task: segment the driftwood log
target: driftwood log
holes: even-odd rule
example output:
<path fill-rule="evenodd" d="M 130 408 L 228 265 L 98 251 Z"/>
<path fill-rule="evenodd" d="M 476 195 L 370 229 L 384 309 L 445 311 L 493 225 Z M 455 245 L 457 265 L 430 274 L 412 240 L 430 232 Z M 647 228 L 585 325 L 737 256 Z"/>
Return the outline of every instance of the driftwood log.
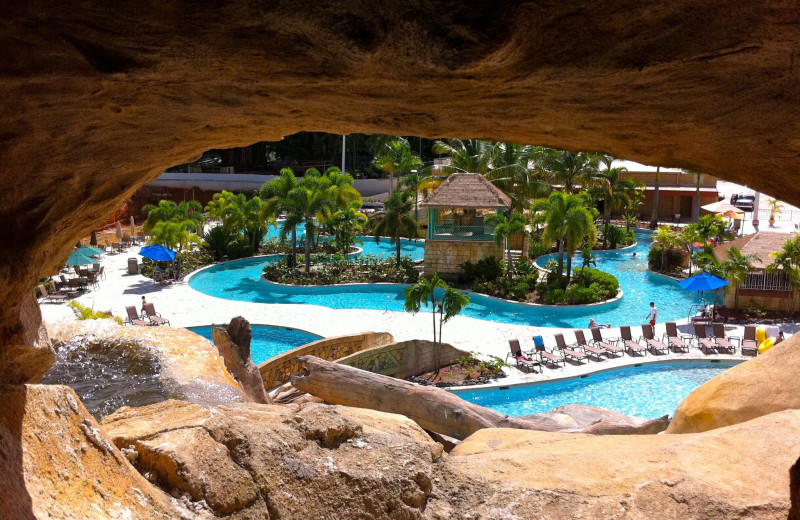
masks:
<path fill-rule="evenodd" d="M 422 428 L 458 439 L 464 439 L 476 431 L 485 428 L 513 428 L 555 432 L 589 433 L 598 434 L 610 433 L 616 434 L 654 433 L 667 427 L 666 417 L 633 425 L 600 421 L 587 425 L 565 422 L 544 414 L 535 414 L 520 418 L 509 416 L 466 401 L 454 394 L 440 388 L 424 386 L 328 361 L 312 356 L 304 356 L 298 359 L 306 364 L 302 374 L 292 377 L 291 384 L 298 389 L 322 399 L 328 403 L 363 408 L 404 415 L 418 423 Z"/>
<path fill-rule="evenodd" d="M 251 324 L 244 318 L 239 316 L 233 318 L 228 325 L 212 326 L 212 339 L 224 361 L 226 367 L 241 386 L 246 395 L 255 402 L 265 404 L 272 404 L 272 400 L 265 390 L 263 379 L 258 368 L 252 361 L 250 357 L 250 350 L 252 338 Z"/>

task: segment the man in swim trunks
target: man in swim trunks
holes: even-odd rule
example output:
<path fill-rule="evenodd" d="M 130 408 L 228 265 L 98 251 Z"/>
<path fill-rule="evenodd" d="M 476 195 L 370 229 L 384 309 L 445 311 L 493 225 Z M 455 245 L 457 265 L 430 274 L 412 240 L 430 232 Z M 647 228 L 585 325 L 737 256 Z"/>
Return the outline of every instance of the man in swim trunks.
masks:
<path fill-rule="evenodd" d="M 655 302 L 650 302 L 650 311 L 646 318 L 649 322 L 651 326 L 655 326 L 656 322 L 657 314 L 657 309 L 654 303 Z"/>

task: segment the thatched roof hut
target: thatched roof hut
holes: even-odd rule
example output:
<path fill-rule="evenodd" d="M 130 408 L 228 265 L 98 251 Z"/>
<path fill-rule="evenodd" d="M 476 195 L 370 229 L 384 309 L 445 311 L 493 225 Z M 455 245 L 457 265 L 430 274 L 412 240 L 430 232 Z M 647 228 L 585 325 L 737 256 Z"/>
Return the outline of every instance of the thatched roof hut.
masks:
<path fill-rule="evenodd" d="M 422 207 L 437 208 L 490 209 L 501 210 L 507 210 L 511 208 L 512 202 L 510 198 L 482 175 L 471 173 L 453 173 L 421 204 Z"/>

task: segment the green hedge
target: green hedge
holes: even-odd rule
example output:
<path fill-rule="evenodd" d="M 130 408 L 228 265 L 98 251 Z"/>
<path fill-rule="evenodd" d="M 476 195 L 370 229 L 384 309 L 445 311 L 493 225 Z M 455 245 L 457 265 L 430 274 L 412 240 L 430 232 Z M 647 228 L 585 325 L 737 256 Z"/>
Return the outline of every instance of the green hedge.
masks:
<path fill-rule="evenodd" d="M 596 269 L 586 268 L 577 268 L 573 273 L 569 286 L 564 287 L 564 281 L 559 279 L 553 272 L 541 283 L 536 286 L 539 297 L 547 304 L 569 304 L 574 305 L 595 303 L 607 300 L 615 297 L 619 289 L 619 283 L 616 277 L 608 273 Z"/>

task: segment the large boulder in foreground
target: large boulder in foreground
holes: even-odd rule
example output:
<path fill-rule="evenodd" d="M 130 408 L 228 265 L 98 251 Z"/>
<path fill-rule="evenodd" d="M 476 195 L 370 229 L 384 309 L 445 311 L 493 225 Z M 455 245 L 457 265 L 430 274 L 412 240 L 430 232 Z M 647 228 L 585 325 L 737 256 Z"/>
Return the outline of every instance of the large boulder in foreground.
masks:
<path fill-rule="evenodd" d="M 209 406 L 249 401 L 241 386 L 228 371 L 216 347 L 203 337 L 188 330 L 163 326 L 151 327 L 118 326 L 113 320 L 87 320 L 49 325 L 49 332 L 56 349 L 56 362 L 41 382 L 51 384 L 66 384 L 73 387 L 90 412 L 98 418 L 124 405 L 141 406 L 174 398 Z"/>
<path fill-rule="evenodd" d="M 135 470 L 92 418 L 71 389 L 65 386 L 31 385 L 0 385 L 0 463 L 0 519 L 26 520 L 36 518 L 59 519 L 96 518 L 133 520 L 142 519 L 171 519 L 187 517 L 188 511 L 181 511 L 176 502 L 154 487 Z"/>
<path fill-rule="evenodd" d="M 800 343 L 800 335 L 796 335 L 767 352 L 727 370 L 697 388 L 679 405 L 666 433 L 682 433 L 699 432 L 743 422 L 773 412 L 790 409 L 800 409 Z"/>
<path fill-rule="evenodd" d="M 166 491 L 203 506 L 217 517 L 303 519 L 312 518 L 421 519 L 433 486 L 434 464 L 442 454 L 442 445 L 433 442 L 413 421 L 401 416 L 342 407 L 309 403 L 300 405 L 266 405 L 250 403 L 208 408 L 179 401 L 168 401 L 140 408 L 123 408 L 103 419 L 103 427 L 118 447 L 135 453 L 134 465 Z"/>
<path fill-rule="evenodd" d="M 800 411 L 790 410 L 767 415 L 745 423 L 696 434 L 616 437 L 562 434 L 510 429 L 482 429 L 457 446 L 441 464 L 441 484 L 427 510 L 430 517 L 457 520 L 470 518 L 566 518 L 635 520 L 644 519 L 673 520 L 746 518 L 752 520 L 784 520 L 789 510 L 789 470 L 800 452 Z"/>

